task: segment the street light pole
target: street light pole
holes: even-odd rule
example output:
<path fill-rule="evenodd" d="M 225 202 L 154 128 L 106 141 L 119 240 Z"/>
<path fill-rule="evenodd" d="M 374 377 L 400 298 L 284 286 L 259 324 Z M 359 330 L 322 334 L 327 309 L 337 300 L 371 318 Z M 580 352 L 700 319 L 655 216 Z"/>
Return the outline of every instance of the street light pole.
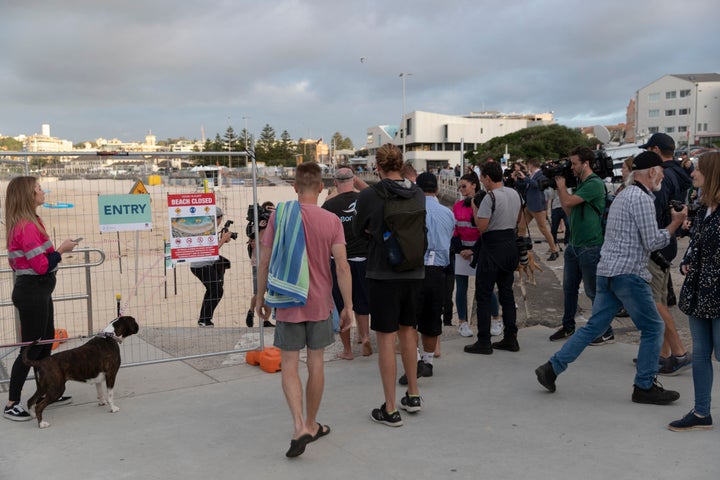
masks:
<path fill-rule="evenodd" d="M 400 128 L 400 132 L 402 136 L 403 140 L 403 158 L 405 157 L 406 147 L 406 135 L 407 133 L 404 128 L 404 124 L 405 120 L 404 118 L 406 111 L 406 77 L 411 76 L 412 73 L 403 72 L 398 75 L 402 80 L 402 112 Z"/>
<path fill-rule="evenodd" d="M 247 120 L 251 117 L 243 116 L 242 118 L 244 121 L 245 142 L 245 149 L 248 150 L 248 139 Z"/>
<path fill-rule="evenodd" d="M 228 153 L 229 151 L 228 160 L 228 169 L 231 169 L 231 156 L 230 156 L 232 140 L 232 136 L 230 134 L 228 137 Z M 228 116 L 228 131 L 231 127 L 231 118 L 232 117 Z"/>

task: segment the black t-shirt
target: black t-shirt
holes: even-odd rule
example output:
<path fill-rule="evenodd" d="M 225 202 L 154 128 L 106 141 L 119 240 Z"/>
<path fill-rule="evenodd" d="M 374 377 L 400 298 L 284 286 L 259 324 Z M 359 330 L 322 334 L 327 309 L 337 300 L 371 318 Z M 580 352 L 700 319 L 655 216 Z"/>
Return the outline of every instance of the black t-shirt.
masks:
<path fill-rule="evenodd" d="M 356 203 L 359 192 L 352 191 L 339 194 L 325 202 L 322 207 L 338 216 L 343 226 L 346 242 L 347 258 L 360 257 L 367 257 L 368 247 L 368 242 L 366 237 L 360 236 L 355 236 L 353 232 L 352 222 L 356 214 Z"/>

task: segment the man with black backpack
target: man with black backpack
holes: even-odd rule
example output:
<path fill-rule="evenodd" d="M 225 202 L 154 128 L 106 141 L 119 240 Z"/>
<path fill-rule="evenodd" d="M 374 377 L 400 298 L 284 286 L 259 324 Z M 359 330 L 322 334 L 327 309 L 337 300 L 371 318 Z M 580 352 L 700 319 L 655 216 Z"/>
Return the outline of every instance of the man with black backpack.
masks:
<path fill-rule="evenodd" d="M 371 318 L 371 329 L 376 332 L 379 368 L 383 386 L 385 401 L 381 407 L 371 411 L 372 420 L 393 427 L 401 426 L 403 422 L 397 407 L 412 413 L 419 412 L 422 408 L 417 382 L 417 335 L 415 330 L 417 319 L 418 295 L 421 290 L 424 277 L 424 256 L 427 245 L 425 226 L 425 195 L 415 184 L 403 178 L 400 172 L 403 165 L 402 153 L 394 144 L 384 144 L 376 153 L 377 170 L 381 180 L 375 185 L 360 192 L 357 200 L 353 231 L 356 236 L 365 235 L 368 239 L 368 256 L 366 273 L 368 281 L 368 296 Z M 408 380 L 407 390 L 399 405 L 396 404 L 395 387 L 397 368 L 395 356 L 395 335 L 399 338 L 403 366 Z"/>
<path fill-rule="evenodd" d="M 550 341 L 564 340 L 575 332 L 575 315 L 577 311 L 579 286 L 582 280 L 586 295 L 593 303 L 596 291 L 596 271 L 603 242 L 602 218 L 606 205 L 606 191 L 603 181 L 592 171 L 591 164 L 595 157 L 595 153 L 587 147 L 579 147 L 572 150 L 569 155 L 573 173 L 578 179 L 578 185 L 572 195 L 567 192 L 565 177 L 560 176 L 556 177 L 557 191 L 562 206 L 569 215 L 570 220 L 568 225 L 570 241 L 564 253 L 563 290 L 564 296 L 564 310 L 561 328 L 549 337 Z M 611 326 L 605 333 L 590 343 L 597 345 L 611 343 L 615 340 Z"/>

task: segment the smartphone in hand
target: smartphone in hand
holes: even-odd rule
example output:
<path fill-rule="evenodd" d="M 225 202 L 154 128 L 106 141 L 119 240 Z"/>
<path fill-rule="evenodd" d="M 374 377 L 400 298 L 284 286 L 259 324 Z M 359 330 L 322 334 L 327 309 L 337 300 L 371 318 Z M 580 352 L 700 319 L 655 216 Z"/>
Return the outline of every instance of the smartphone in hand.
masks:
<path fill-rule="evenodd" d="M 82 241 L 83 239 L 83 237 L 79 237 L 77 238 L 72 240 L 73 242 L 78 243 Z"/>

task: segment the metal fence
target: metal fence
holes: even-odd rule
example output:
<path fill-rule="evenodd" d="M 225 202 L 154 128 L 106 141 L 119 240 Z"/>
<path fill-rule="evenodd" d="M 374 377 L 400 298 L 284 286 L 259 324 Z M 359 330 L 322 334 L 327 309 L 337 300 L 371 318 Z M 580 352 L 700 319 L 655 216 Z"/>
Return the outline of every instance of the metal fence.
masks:
<path fill-rule="evenodd" d="M 223 246 L 220 253 L 233 263 L 225 276 L 225 294 L 214 314 L 215 328 L 199 328 L 197 324 L 204 287 L 185 264 L 167 268 L 165 247 L 170 231 L 167 198 L 168 194 L 197 192 L 198 182 L 184 182 L 180 185 L 170 185 L 164 177 L 159 185 L 145 185 L 150 195 L 153 227 L 151 231 L 99 233 L 98 195 L 129 193 L 135 183 L 135 179 L 62 179 L 54 177 L 39 177 L 40 182 L 46 193 L 46 205 L 37 208 L 55 246 L 68 238 L 84 237 L 79 249 L 63 256 L 62 268 L 58 273 L 55 293 L 55 326 L 66 330 L 70 338 L 99 332 L 120 313 L 135 317 L 140 325 L 140 333 L 121 344 L 123 365 L 136 365 L 185 359 L 206 358 L 217 366 L 233 362 L 232 355 L 262 346 L 266 342 L 256 319 L 254 328 L 246 327 L 245 320 L 253 293 L 251 260 L 248 255 L 245 229 L 247 212 L 256 195 L 259 203 L 269 200 L 275 202 L 296 198 L 292 188 L 255 187 L 253 182 L 234 182 L 230 179 L 216 191 L 216 202 L 225 211 L 225 219 L 235 221 L 231 229 L 239 233 L 237 239 Z M 4 258 L 0 276 L 0 346 L 19 342 L 19 327 L 11 300 L 13 278 Z M 17 347 L 0 348 L 0 383 L 6 383 L 12 363 L 17 355 Z M 0 198 L 4 199 L 9 177 L 0 181 Z M 59 348 L 77 347 L 82 340 L 72 340 Z M 102 262 L 88 257 L 94 252 L 102 257 Z M 4 242 L 0 242 L 0 254 L 7 254 Z M 4 224 L 0 234 L 5 235 Z"/>

